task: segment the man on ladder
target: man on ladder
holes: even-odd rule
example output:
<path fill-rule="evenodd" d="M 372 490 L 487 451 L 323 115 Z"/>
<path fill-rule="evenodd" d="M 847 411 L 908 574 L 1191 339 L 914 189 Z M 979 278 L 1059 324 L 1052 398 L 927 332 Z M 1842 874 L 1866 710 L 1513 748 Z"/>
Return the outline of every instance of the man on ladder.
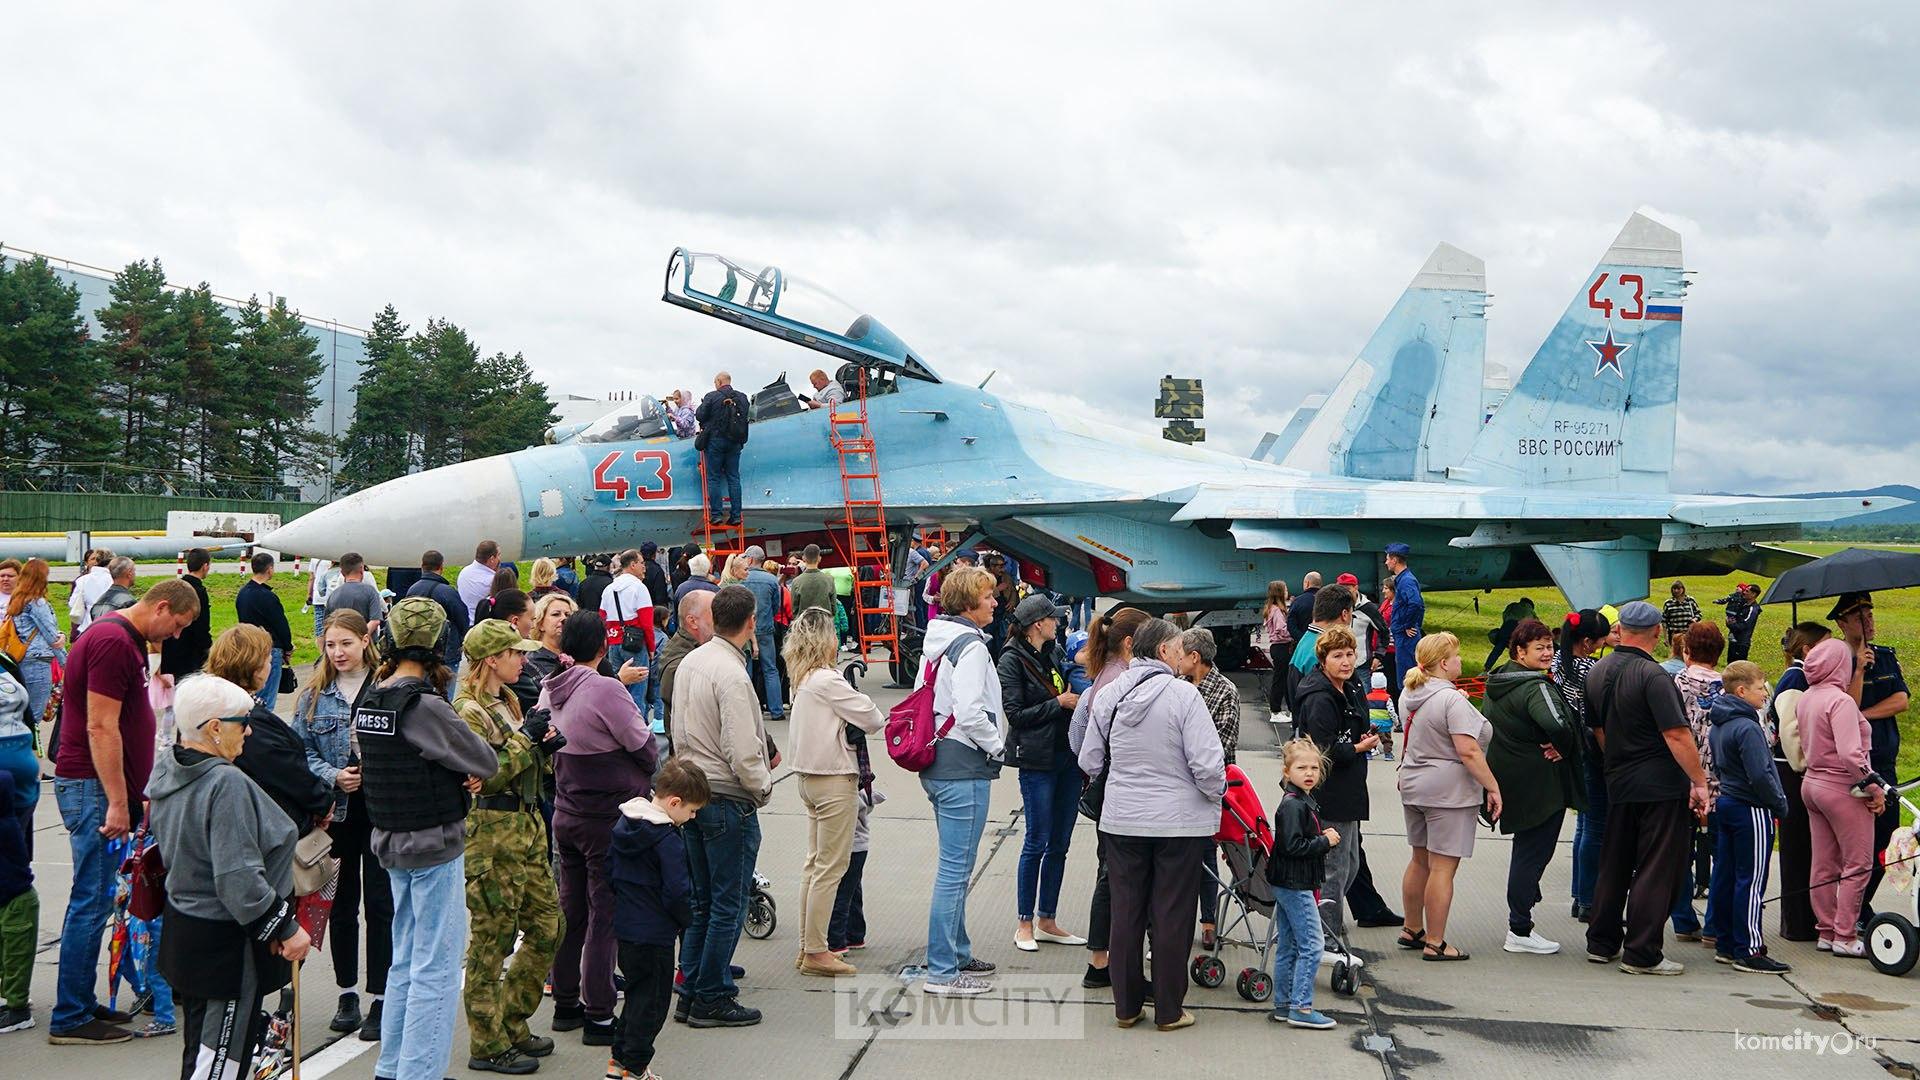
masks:
<path fill-rule="evenodd" d="M 747 440 L 750 404 L 746 396 L 732 386 L 730 373 L 722 371 L 715 376 L 713 391 L 706 396 L 696 411 L 696 418 L 701 427 L 696 439 L 696 448 L 704 453 L 705 490 L 709 526 L 741 525 L 742 493 L 740 475 L 740 454 Z M 727 502 L 724 515 L 722 509 L 723 482 Z"/>

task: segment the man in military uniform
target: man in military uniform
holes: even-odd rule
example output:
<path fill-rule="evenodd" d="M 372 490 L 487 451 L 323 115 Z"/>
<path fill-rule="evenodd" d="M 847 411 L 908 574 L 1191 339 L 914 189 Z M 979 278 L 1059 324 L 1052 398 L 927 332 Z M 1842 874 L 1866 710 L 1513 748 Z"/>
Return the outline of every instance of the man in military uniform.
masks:
<path fill-rule="evenodd" d="M 1895 782 L 1900 736 L 1898 717 L 1910 703 L 1910 694 L 1893 647 L 1873 644 L 1875 625 L 1873 599 L 1868 591 L 1842 594 L 1827 617 L 1837 625 L 1856 657 L 1851 692 L 1871 728 L 1870 765 L 1888 783 Z M 1897 799 L 1889 799 L 1883 812 L 1875 818 L 1873 866 L 1864 898 L 1869 906 L 1884 875 L 1882 857 L 1901 816 Z M 1873 916 L 1872 909 L 1864 904 L 1860 917 L 1862 925 Z"/>
<path fill-rule="evenodd" d="M 1403 686 L 1406 673 L 1417 665 L 1416 647 L 1424 631 L 1424 601 L 1420 586 L 1408 566 L 1410 547 L 1404 543 L 1391 543 L 1385 549 L 1385 562 L 1390 575 L 1392 603 L 1390 617 L 1390 631 L 1395 657 L 1395 688 Z"/>
<path fill-rule="evenodd" d="M 543 777 L 551 772 L 552 729 L 545 730 L 538 744 L 522 730 L 519 706 L 508 687 L 518 678 L 525 653 L 539 648 L 502 620 L 488 619 L 474 626 L 463 639 L 465 666 L 452 706 L 461 719 L 496 752 L 500 768 L 480 789 L 467 823 L 466 897 L 472 935 L 465 966 L 465 1002 L 471 1041 L 470 1069 L 518 1075 L 534 1072 L 554 1046 L 552 1038 L 532 1035 L 526 1020 L 537 1010 L 561 932 L 561 919 L 539 804 Z M 503 975 L 502 966 L 511 950 L 514 959 Z"/>

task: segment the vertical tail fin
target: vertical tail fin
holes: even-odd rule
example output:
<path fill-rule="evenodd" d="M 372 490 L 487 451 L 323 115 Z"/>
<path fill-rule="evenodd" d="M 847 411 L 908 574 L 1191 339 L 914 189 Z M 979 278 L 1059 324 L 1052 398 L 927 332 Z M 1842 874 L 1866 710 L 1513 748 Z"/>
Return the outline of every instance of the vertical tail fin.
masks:
<path fill-rule="evenodd" d="M 1279 433 L 1267 432 L 1251 456 L 1253 460 L 1270 462 L 1277 464 L 1282 463 L 1288 454 L 1298 442 L 1309 424 L 1325 404 L 1328 397 L 1322 393 L 1306 397 L 1289 417 L 1287 422 Z"/>
<path fill-rule="evenodd" d="M 1618 491 L 1665 491 L 1672 465 L 1684 290 L 1679 233 L 1635 212 L 1579 291 L 1459 466 L 1446 472 L 1451 481 L 1480 484 Z"/>
<path fill-rule="evenodd" d="M 1317 473 L 1390 480 L 1440 480 L 1447 466 L 1464 457 L 1481 425 L 1481 389 L 1484 360 L 1486 295 L 1484 261 L 1444 242 L 1437 247 L 1281 461 L 1283 465 Z"/>

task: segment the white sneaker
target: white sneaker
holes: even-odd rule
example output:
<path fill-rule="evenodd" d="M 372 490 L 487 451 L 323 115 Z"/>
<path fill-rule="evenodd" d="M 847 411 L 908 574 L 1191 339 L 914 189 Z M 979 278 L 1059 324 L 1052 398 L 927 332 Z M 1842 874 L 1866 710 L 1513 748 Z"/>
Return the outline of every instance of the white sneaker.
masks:
<path fill-rule="evenodd" d="M 975 996 L 988 993 L 992 988 L 990 983 L 965 973 L 957 975 L 952 981 L 938 983 L 929 981 L 925 984 L 924 991 L 928 994 L 951 996 Z"/>
<path fill-rule="evenodd" d="M 1331 966 L 1337 963 L 1343 963 L 1352 968 L 1358 968 L 1363 966 L 1363 959 L 1356 954 L 1350 953 L 1344 955 L 1328 951 L 1322 951 L 1320 963 L 1322 967 Z"/>
<path fill-rule="evenodd" d="M 1682 974 L 1685 970 L 1684 965 L 1664 957 L 1658 964 L 1650 966 L 1641 966 L 1624 963 L 1619 964 L 1620 970 L 1627 973 L 1644 975 L 1675 976 Z"/>
<path fill-rule="evenodd" d="M 1536 930 L 1523 937 L 1508 930 L 1503 947 L 1505 952 L 1544 955 L 1556 954 L 1562 946 L 1558 943 L 1544 938 Z"/>

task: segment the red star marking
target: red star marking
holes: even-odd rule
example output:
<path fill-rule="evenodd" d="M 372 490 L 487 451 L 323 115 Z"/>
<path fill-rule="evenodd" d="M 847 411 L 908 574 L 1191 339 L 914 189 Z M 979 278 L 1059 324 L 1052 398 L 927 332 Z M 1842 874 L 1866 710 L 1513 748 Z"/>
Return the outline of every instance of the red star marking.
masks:
<path fill-rule="evenodd" d="M 1594 374 L 1596 378 L 1604 370 L 1610 369 L 1623 380 L 1624 374 L 1620 359 L 1622 354 L 1632 347 L 1632 343 L 1616 343 L 1609 329 L 1605 342 L 1589 341 L 1585 342 L 1596 352 L 1598 359 Z"/>

